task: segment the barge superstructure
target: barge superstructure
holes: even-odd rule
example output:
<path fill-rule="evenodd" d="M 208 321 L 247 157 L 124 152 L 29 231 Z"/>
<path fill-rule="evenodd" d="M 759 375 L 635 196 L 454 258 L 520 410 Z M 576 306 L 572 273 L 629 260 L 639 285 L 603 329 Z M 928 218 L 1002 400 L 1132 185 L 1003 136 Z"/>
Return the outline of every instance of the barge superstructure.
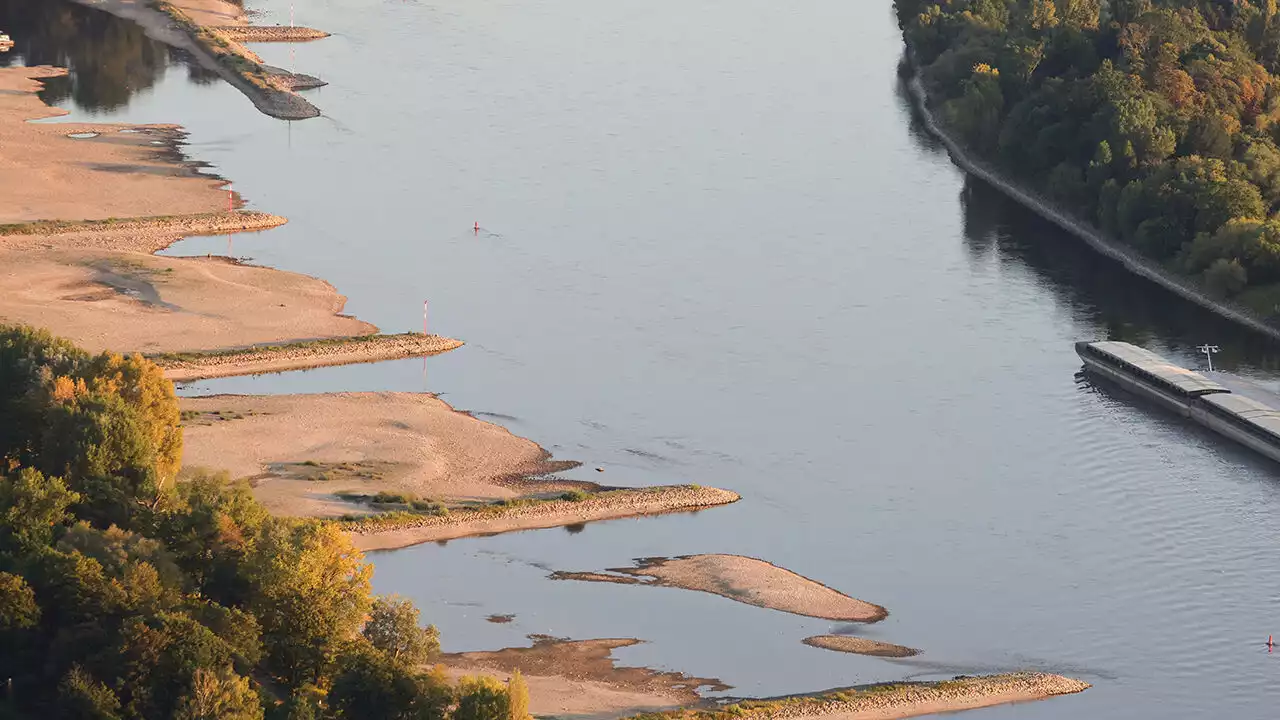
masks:
<path fill-rule="evenodd" d="M 1076 342 L 1076 349 L 1088 372 L 1100 376 L 1266 456 L 1280 463 L 1280 411 L 1255 399 L 1233 392 L 1226 387 L 1196 372 L 1175 365 L 1155 353 L 1128 343 L 1114 341 Z"/>

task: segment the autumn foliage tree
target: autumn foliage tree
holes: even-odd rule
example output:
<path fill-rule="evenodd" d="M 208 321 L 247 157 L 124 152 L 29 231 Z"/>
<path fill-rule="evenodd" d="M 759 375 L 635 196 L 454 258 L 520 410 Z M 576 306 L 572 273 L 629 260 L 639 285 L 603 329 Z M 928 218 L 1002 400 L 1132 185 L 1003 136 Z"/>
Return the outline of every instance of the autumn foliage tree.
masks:
<path fill-rule="evenodd" d="M 444 720 L 459 712 L 480 718 L 511 706 L 484 681 L 459 690 L 440 672 L 423 666 L 440 650 L 436 628 L 419 626 L 418 611 L 405 599 L 374 599 L 370 591 L 371 568 L 335 524 L 269 516 L 246 487 L 222 475 L 197 472 L 177 483 L 181 458 L 180 415 L 172 387 L 155 365 L 140 357 L 85 353 L 67 342 L 30 328 L 0 326 L 0 678 L 0 718 L 233 720 L 370 718 Z"/>
<path fill-rule="evenodd" d="M 1280 214 L 1280 89 L 1274 74 L 1280 71 L 1280 13 L 1272 0 L 896 0 L 900 22 L 921 78 L 945 123 L 973 149 L 1056 202 L 1159 262 L 1199 277 L 1218 295 L 1265 300 L 1268 288 L 1280 283 L 1270 255 L 1270 222 Z M 1256 310 L 1272 315 L 1274 302 L 1253 303 Z"/>

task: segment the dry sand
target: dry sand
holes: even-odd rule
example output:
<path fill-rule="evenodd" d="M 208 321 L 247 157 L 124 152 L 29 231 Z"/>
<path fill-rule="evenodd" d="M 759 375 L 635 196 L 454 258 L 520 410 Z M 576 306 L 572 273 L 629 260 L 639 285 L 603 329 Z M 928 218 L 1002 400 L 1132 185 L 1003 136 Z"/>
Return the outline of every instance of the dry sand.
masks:
<path fill-rule="evenodd" d="M 651 558 L 639 560 L 636 568 L 609 569 L 616 574 L 556 572 L 552 578 L 673 587 L 710 593 L 748 604 L 805 616 L 843 621 L 876 622 L 887 616 L 885 608 L 846 595 L 815 581 L 759 559 L 734 555 L 715 554 L 668 558 Z M 649 582 L 635 578 L 652 578 Z"/>
<path fill-rule="evenodd" d="M 871 656 L 900 658 L 914 656 L 919 654 L 919 650 L 903 646 L 857 637 L 838 635 L 821 635 L 806 638 L 802 641 L 807 645 L 819 648 L 841 652 Z"/>
<path fill-rule="evenodd" d="M 225 0 L 168 0 L 169 3 L 183 12 L 199 25 L 204 26 L 244 26 L 249 24 L 242 8 L 236 4 Z"/>
<path fill-rule="evenodd" d="M 185 418 L 184 465 L 228 470 L 235 478 L 253 478 L 255 495 L 272 513 L 297 516 L 332 517 L 353 512 L 353 505 L 335 497 L 335 493 L 398 492 L 450 503 L 489 501 L 522 495 L 514 480 L 561 469 L 567 464 L 551 462 L 545 449 L 498 426 L 457 411 L 433 395 L 406 393 L 341 393 L 312 395 L 251 396 L 229 395 L 180 399 Z"/>
<path fill-rule="evenodd" d="M 0 322 L 23 323 L 45 328 L 92 351 L 175 353 L 313 339 L 365 336 L 378 332 L 374 326 L 340 314 L 346 300 L 329 284 L 311 277 L 214 258 L 159 257 L 151 254 L 186 236 L 264 229 L 284 223 L 284 218 L 257 212 L 228 212 L 224 180 L 199 173 L 193 164 L 183 161 L 176 145 L 184 135 L 176 126 L 133 126 L 117 124 L 31 124 L 25 120 L 60 115 L 35 96 L 40 84 L 32 79 L 64 74 L 59 68 L 0 68 Z M 219 375 L 397 357 L 456 346 L 457 342 L 436 338 L 402 338 L 359 342 L 359 348 L 330 345 L 273 356 L 210 360 Z M 85 138 L 70 138 L 70 134 L 93 134 Z"/>
<path fill-rule="evenodd" d="M 452 677 L 483 674 L 506 681 L 513 670 L 519 668 L 530 685 L 530 711 L 535 715 L 612 720 L 644 712 L 660 711 L 700 703 L 699 688 L 717 691 L 729 689 L 717 680 L 689 677 L 679 673 L 665 673 L 644 668 L 616 666 L 611 654 L 614 649 L 639 644 L 635 639 L 608 639 L 573 641 L 533 636 L 533 647 L 445 655 L 442 659 Z"/>
<path fill-rule="evenodd" d="M 64 115 L 65 111 L 45 105 L 35 94 L 41 85 L 34 79 L 65 75 L 65 69 L 45 67 L 0 67 L 0 224 L 47 219 L 73 220 L 206 213 L 226 209 L 226 194 L 218 190 L 225 182 L 173 161 L 173 142 L 182 135 L 175 126 L 70 123 L 38 124 L 25 121 Z M 75 139 L 68 135 L 95 132 L 94 138 Z"/>

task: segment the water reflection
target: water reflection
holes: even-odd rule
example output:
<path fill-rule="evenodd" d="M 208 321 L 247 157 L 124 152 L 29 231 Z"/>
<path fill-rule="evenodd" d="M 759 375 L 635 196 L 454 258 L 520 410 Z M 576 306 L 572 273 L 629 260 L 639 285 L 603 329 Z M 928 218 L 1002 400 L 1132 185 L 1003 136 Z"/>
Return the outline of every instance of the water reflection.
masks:
<path fill-rule="evenodd" d="M 62 0 L 0 0 L 0 25 L 13 38 L 15 45 L 11 51 L 0 55 L 0 66 L 47 65 L 66 67 L 71 71 L 67 77 L 47 80 L 40 96 L 48 104 L 71 102 L 78 108 L 95 112 L 109 112 L 126 106 L 134 95 L 152 88 L 172 66 L 181 65 L 192 82 L 206 84 L 216 81 L 218 76 L 198 67 L 186 54 L 147 37 L 139 26 L 106 13 Z"/>
<path fill-rule="evenodd" d="M 1097 254 L 1085 244 L 981 180 L 965 174 L 961 192 L 962 226 L 966 249 L 975 269 L 993 262 L 997 268 L 1011 265 L 1032 271 L 1040 284 L 1054 292 L 1061 307 L 1079 320 L 1103 326 L 1107 338 L 1160 347 L 1179 355 L 1194 356 L 1196 346 L 1208 341 L 1223 346 L 1214 363 L 1230 371 L 1280 370 L 1280 351 L 1273 341 L 1185 300 L 1159 286 L 1128 273 L 1121 266 Z M 908 111 L 910 136 L 918 148 L 945 158 L 948 150 L 926 129 L 921 115 L 910 100 L 905 82 L 900 79 L 897 89 L 898 100 Z"/>

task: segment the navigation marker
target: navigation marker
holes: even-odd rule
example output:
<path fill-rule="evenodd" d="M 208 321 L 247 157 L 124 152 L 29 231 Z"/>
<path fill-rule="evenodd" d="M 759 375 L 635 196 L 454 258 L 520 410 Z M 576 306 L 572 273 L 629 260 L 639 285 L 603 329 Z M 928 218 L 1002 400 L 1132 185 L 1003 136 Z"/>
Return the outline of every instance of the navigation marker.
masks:
<path fill-rule="evenodd" d="M 1200 346 L 1197 348 L 1201 353 L 1205 354 L 1208 361 L 1208 369 L 1211 373 L 1213 371 L 1212 358 L 1212 354 L 1220 352 L 1220 346 L 1205 344 Z"/>

